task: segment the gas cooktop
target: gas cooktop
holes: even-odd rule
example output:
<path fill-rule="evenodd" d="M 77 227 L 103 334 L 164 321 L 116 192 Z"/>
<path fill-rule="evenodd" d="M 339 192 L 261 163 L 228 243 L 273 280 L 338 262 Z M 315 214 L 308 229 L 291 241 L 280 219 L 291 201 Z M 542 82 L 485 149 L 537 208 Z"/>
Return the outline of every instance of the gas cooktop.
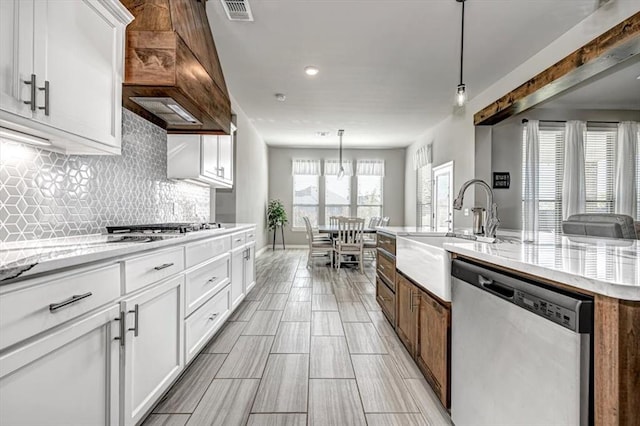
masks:
<path fill-rule="evenodd" d="M 108 226 L 106 227 L 109 234 L 120 233 L 143 233 L 147 234 L 158 233 L 183 233 L 222 228 L 222 224 L 216 223 L 183 222 L 181 223 L 170 223 L 150 224 L 130 225 Z"/>

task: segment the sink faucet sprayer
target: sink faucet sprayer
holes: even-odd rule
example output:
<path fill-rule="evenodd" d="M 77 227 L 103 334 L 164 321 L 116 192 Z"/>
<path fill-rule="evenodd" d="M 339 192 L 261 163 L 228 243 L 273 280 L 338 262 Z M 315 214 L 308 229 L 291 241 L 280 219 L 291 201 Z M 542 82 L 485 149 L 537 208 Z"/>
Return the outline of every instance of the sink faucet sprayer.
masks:
<path fill-rule="evenodd" d="M 454 201 L 453 206 L 454 210 L 461 210 L 463 206 L 464 194 L 467 189 L 472 185 L 480 185 L 485 191 L 487 195 L 487 207 L 490 207 L 490 214 L 488 214 L 485 221 L 484 238 L 496 238 L 496 233 L 500 222 L 498 218 L 497 205 L 493 200 L 493 193 L 491 188 L 485 181 L 478 179 L 473 179 L 464 183 L 460 189 L 458 195 Z"/>

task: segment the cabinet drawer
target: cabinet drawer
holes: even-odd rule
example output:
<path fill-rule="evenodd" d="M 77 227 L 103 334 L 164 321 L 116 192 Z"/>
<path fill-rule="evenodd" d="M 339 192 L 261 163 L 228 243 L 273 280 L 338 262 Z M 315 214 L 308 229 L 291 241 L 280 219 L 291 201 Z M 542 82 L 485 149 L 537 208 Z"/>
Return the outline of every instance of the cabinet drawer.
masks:
<path fill-rule="evenodd" d="M 377 237 L 377 243 L 378 247 L 382 249 L 395 256 L 396 254 L 396 238 L 378 232 Z"/>
<path fill-rule="evenodd" d="M 189 315 L 203 303 L 222 288 L 230 283 L 230 255 L 226 253 L 204 264 L 196 269 L 189 271 L 186 275 L 185 297 L 186 305 L 186 315 Z"/>
<path fill-rule="evenodd" d="M 395 260 L 385 255 L 382 251 L 378 250 L 377 253 L 377 260 L 376 265 L 377 273 L 385 279 L 387 283 L 394 292 L 395 290 L 395 283 L 396 275 L 395 264 Z"/>
<path fill-rule="evenodd" d="M 236 233 L 231 235 L 231 246 L 232 248 L 236 248 L 241 246 L 245 244 L 246 238 L 246 233 L 244 232 L 239 232 L 241 233 Z"/>
<path fill-rule="evenodd" d="M 165 250 L 155 251 L 151 254 L 146 255 L 130 259 L 124 261 L 125 275 L 125 292 L 129 293 L 150 284 L 184 270 L 184 251 L 182 247 L 178 247 Z"/>
<path fill-rule="evenodd" d="M 218 256 L 229 251 L 230 249 L 230 236 L 225 236 L 223 237 L 217 237 L 193 243 L 186 246 L 186 268 L 189 268 L 203 262 Z"/>
<path fill-rule="evenodd" d="M 121 292 L 120 275 L 120 267 L 117 263 L 100 268 L 71 273 L 58 274 L 32 281 L 34 286 L 29 286 L 28 282 L 20 285 L 20 289 L 0 295 L 0 350 L 11 345 L 86 313 L 119 297 Z"/>
<path fill-rule="evenodd" d="M 246 235 L 245 242 L 248 243 L 254 242 L 256 239 L 256 230 L 254 229 L 252 229 L 248 231 L 244 234 Z"/>
<path fill-rule="evenodd" d="M 221 291 L 197 310 L 188 318 L 185 321 L 185 330 L 186 360 L 187 364 L 193 358 L 209 339 L 220 327 L 227 317 L 230 311 L 230 286 L 228 286 Z"/>
<path fill-rule="evenodd" d="M 383 312 L 387 317 L 392 324 L 395 324 L 395 309 L 396 305 L 395 300 L 395 294 L 389 290 L 389 288 L 377 277 L 376 284 L 376 299 L 381 307 Z"/>

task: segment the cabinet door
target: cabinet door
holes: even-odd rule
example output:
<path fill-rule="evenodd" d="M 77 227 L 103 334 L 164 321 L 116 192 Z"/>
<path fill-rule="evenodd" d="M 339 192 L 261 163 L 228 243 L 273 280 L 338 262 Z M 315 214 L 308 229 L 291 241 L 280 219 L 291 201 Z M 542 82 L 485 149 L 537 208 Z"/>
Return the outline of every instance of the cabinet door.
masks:
<path fill-rule="evenodd" d="M 245 295 L 254 287 L 256 283 L 255 274 L 255 244 L 247 245 L 247 248 L 244 265 L 245 269 L 244 275 L 245 289 Z"/>
<path fill-rule="evenodd" d="M 219 179 L 218 156 L 218 136 L 212 135 L 201 135 L 201 175 L 211 178 Z"/>
<path fill-rule="evenodd" d="M 245 293 L 244 280 L 246 251 L 242 247 L 231 252 L 231 310 L 235 309 L 240 302 L 244 299 Z"/>
<path fill-rule="evenodd" d="M 229 182 L 233 181 L 233 135 L 222 135 L 218 137 L 218 143 L 219 151 L 218 164 L 220 176 L 224 181 Z"/>
<path fill-rule="evenodd" d="M 120 147 L 121 125 L 121 98 L 123 47 L 123 27 L 112 14 L 97 1 L 83 0 L 73 1 L 35 0 L 34 67 L 39 87 L 45 87 L 45 81 L 49 82 L 48 96 L 49 115 L 40 109 L 35 112 L 34 119 L 55 128 L 113 147 Z M 38 107 L 45 107 L 46 90 L 38 90 L 37 101 Z"/>
<path fill-rule="evenodd" d="M 120 364 L 119 353 L 119 324 L 116 320 L 120 311 L 118 306 L 112 306 L 79 321 L 74 322 L 34 342 L 0 356 L 0 424 L 16 426 L 51 425 L 114 425 L 120 423 L 118 414 Z"/>
<path fill-rule="evenodd" d="M 396 296 L 397 304 L 396 308 L 397 326 L 396 330 L 399 337 L 411 355 L 415 355 L 416 344 L 417 310 L 414 304 L 414 300 L 417 290 L 414 285 L 397 273 L 396 290 Z"/>
<path fill-rule="evenodd" d="M 449 322 L 449 310 L 424 292 L 420 292 L 419 323 L 419 330 L 417 362 L 425 377 L 445 407 L 449 407 L 448 394 Z"/>
<path fill-rule="evenodd" d="M 180 373 L 184 363 L 184 347 L 183 276 L 169 280 L 123 302 L 124 308 L 127 313 L 127 329 L 125 348 L 124 423 L 127 426 L 136 424 L 146 413 Z"/>
<path fill-rule="evenodd" d="M 0 5 L 0 109 L 30 118 L 32 114 L 31 107 L 23 102 L 31 100 L 31 86 L 23 83 L 29 81 L 33 70 L 33 0 L 1 0 Z"/>

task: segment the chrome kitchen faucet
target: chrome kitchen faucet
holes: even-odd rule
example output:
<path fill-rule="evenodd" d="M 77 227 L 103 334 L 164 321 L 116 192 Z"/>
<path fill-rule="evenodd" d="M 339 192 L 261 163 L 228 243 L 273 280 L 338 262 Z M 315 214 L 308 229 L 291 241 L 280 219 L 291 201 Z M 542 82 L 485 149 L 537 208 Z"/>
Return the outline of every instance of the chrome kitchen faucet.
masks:
<path fill-rule="evenodd" d="M 458 195 L 454 201 L 453 206 L 454 210 L 461 210 L 463 206 L 464 194 L 467 189 L 472 185 L 480 185 L 485 191 L 487 195 L 487 207 L 491 209 L 485 221 L 484 234 L 485 238 L 495 239 L 498 227 L 500 223 L 497 211 L 497 205 L 493 200 L 494 195 L 490 186 L 482 180 L 478 179 L 473 179 L 464 183 L 460 189 Z"/>

